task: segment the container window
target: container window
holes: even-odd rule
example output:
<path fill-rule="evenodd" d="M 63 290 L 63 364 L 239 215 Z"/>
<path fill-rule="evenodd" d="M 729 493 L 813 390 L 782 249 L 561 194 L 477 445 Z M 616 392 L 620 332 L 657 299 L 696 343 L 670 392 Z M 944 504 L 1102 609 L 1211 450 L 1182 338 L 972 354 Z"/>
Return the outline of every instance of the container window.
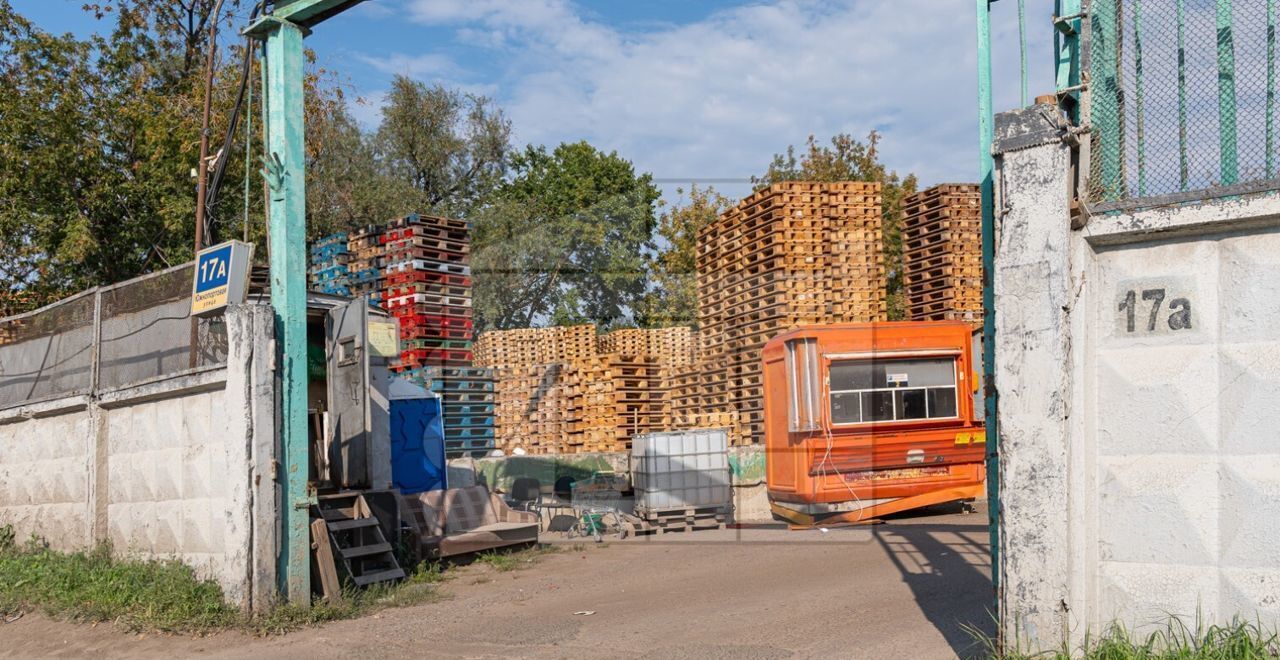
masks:
<path fill-rule="evenodd" d="M 788 382 L 788 428 L 790 432 L 814 431 L 819 429 L 819 415 L 821 394 L 818 365 L 817 344 L 815 338 L 789 340 L 785 344 L 785 366 Z M 847 401 L 842 404 L 849 405 Z"/>
<path fill-rule="evenodd" d="M 957 417 L 956 365 L 954 357 L 936 358 L 884 360 L 852 360 L 832 362 L 830 369 L 831 420 L 833 424 L 847 424 L 936 419 L 951 419 Z"/>

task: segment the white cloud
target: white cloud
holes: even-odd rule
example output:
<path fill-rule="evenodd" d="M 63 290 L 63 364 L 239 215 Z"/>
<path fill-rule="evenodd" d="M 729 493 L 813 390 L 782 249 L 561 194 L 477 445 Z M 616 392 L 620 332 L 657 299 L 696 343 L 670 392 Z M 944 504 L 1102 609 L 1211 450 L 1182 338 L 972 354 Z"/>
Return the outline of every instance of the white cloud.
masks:
<path fill-rule="evenodd" d="M 411 18 L 424 24 L 452 26 L 467 44 L 497 50 L 504 67 L 495 95 L 511 116 L 520 140 L 548 145 L 584 138 L 602 149 L 615 149 L 661 179 L 696 178 L 701 180 L 749 177 L 762 171 L 773 154 L 814 134 L 823 140 L 840 131 L 863 136 L 874 128 L 884 134 L 883 153 L 891 168 L 919 173 L 926 183 L 977 178 L 975 39 L 972 2 L 944 3 L 937 0 L 868 0 L 840 2 L 780 1 L 722 10 L 696 22 L 631 34 L 584 18 L 579 8 L 563 0 L 529 0 L 513 3 L 496 0 L 414 0 L 407 5 Z M 992 5 L 999 89 L 997 110 L 1017 105 L 1016 10 L 1000 3 Z M 1051 90 L 1051 1 L 1028 2 L 1033 94 Z"/>
<path fill-rule="evenodd" d="M 416 55 L 409 55 L 398 53 L 383 57 L 374 57 L 362 54 L 356 56 L 359 60 L 371 66 L 381 72 L 389 74 L 398 74 L 416 78 L 435 78 L 447 75 L 457 75 L 460 71 L 459 67 L 447 56 L 434 53 L 427 53 Z"/>

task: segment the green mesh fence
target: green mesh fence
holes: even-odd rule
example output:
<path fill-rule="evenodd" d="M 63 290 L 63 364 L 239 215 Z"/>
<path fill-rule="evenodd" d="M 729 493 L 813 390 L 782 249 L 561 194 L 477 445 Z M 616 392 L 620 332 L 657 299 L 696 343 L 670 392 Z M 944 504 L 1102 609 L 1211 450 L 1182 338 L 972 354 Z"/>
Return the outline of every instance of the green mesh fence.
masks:
<path fill-rule="evenodd" d="M 1091 147 L 1089 181 L 1090 204 L 1096 209 L 1124 208 L 1280 189 L 1275 152 L 1276 0 L 1092 0 L 1087 8 L 1090 24 L 1089 50 Z"/>

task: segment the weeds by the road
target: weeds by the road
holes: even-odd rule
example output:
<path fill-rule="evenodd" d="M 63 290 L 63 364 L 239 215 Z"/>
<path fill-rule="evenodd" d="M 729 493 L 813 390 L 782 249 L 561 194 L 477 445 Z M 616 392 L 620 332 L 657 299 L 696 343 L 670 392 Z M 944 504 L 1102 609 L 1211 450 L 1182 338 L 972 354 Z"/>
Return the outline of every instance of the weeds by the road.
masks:
<path fill-rule="evenodd" d="M 537 545 L 522 550 L 514 551 L 496 550 L 478 554 L 475 560 L 479 563 L 486 564 L 500 572 L 507 572 L 529 567 L 541 556 L 560 552 L 560 547 L 551 545 Z"/>
<path fill-rule="evenodd" d="M 1161 629 L 1141 635 L 1119 624 L 1112 624 L 1100 635 L 1087 635 L 1078 647 L 1065 646 L 1054 651 L 1036 652 L 1022 650 L 1022 644 L 1001 650 L 995 640 L 980 636 L 989 657 L 1004 660 L 1070 660 L 1074 658 L 1097 660 L 1258 660 L 1280 658 L 1280 635 L 1256 623 L 1237 620 L 1228 625 L 1198 625 L 1193 628 L 1175 617 Z"/>
<path fill-rule="evenodd" d="M 173 632 L 195 632 L 227 627 L 237 623 L 239 612 L 224 603 L 221 591 L 215 583 L 197 580 L 191 568 L 176 561 L 145 561 L 114 559 L 106 545 L 87 552 L 62 553 L 52 550 L 38 538 L 16 544 L 11 527 L 0 528 L 0 610 L 11 612 L 37 608 L 55 616 L 92 621 L 114 620 L 128 628 Z"/>
<path fill-rule="evenodd" d="M 415 605 L 440 599 L 436 584 L 446 579 L 439 564 L 422 563 L 401 583 L 345 591 L 342 599 L 315 602 L 310 608 L 288 604 L 275 607 L 267 613 L 249 616 L 226 604 L 218 584 L 198 578 L 190 567 L 175 560 L 143 560 L 114 557 L 106 544 L 89 551 L 63 553 L 51 549 L 45 542 L 34 538 L 24 543 L 16 542 L 11 527 L 0 527 L 0 615 L 38 609 L 52 616 L 80 621 L 112 621 L 129 631 L 205 634 L 234 627 L 256 634 L 275 634 L 330 621 L 361 616 L 380 609 Z"/>
<path fill-rule="evenodd" d="M 325 622 L 358 617 L 380 609 L 417 605 L 441 599 L 437 586 L 450 577 L 439 562 L 422 562 L 408 570 L 408 579 L 399 583 L 344 590 L 341 599 L 315 601 L 310 607 L 282 604 L 263 614 L 246 615 L 225 603 L 220 587 L 213 581 L 199 579 L 190 567 L 176 560 L 140 560 L 114 556 L 107 544 L 82 552 L 58 553 L 37 537 L 18 544 L 10 526 L 0 527 L 0 616 L 36 609 L 53 616 L 80 621 L 113 621 L 127 630 L 203 634 L 236 627 L 255 634 L 276 634 Z M 536 546 L 513 552 L 496 551 L 480 554 L 476 560 L 504 573 L 529 567 L 542 555 L 560 551 L 555 546 Z"/>

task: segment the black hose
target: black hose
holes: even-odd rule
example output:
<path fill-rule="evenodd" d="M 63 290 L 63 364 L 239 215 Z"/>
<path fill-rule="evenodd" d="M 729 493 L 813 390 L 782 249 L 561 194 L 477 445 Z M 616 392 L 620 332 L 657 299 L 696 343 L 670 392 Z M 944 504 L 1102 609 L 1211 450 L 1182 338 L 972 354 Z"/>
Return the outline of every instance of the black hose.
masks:
<path fill-rule="evenodd" d="M 216 243 L 213 232 L 216 223 L 214 209 L 229 158 L 251 74 L 254 48 L 253 37 L 246 35 L 244 53 L 241 70 L 239 89 L 229 120 L 223 143 L 214 166 L 214 171 L 207 188 L 205 200 L 206 234 L 208 243 Z M 249 19 L 250 25 L 265 8 L 266 0 L 263 0 L 254 6 Z"/>

